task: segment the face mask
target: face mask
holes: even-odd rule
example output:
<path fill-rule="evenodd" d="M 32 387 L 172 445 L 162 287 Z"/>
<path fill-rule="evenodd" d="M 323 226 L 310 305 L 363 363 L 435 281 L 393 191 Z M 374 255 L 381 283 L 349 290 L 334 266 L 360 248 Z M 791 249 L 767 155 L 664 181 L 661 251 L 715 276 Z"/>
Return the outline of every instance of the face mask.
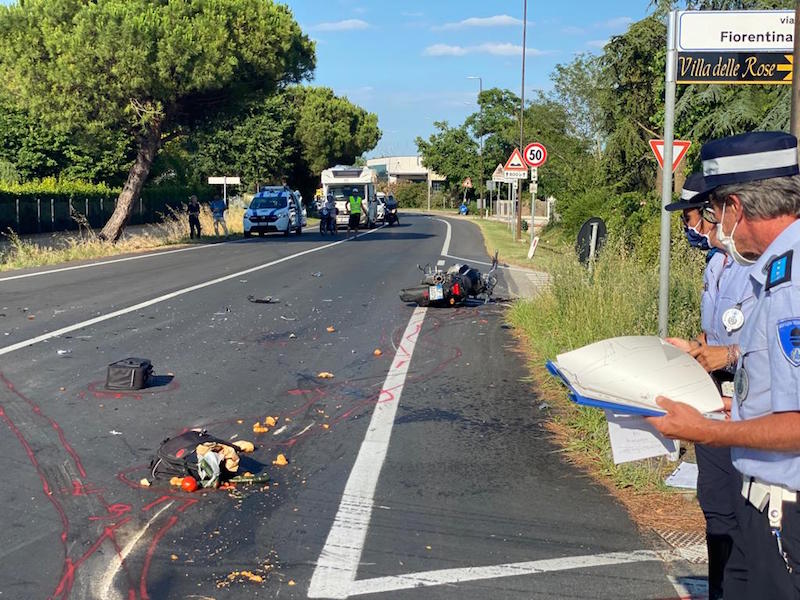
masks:
<path fill-rule="evenodd" d="M 704 250 L 710 250 L 711 247 L 709 238 L 706 234 L 701 234 L 697 229 L 684 224 L 684 231 L 688 242 L 692 247 Z"/>
<path fill-rule="evenodd" d="M 729 256 L 733 258 L 735 262 L 741 265 L 746 266 L 753 265 L 755 261 L 746 258 L 739 253 L 737 249 L 733 238 L 739 221 L 736 222 L 729 236 L 724 234 L 723 225 L 726 205 L 723 205 L 722 214 L 720 221 L 716 226 L 717 236 L 720 243 L 725 249 Z"/>

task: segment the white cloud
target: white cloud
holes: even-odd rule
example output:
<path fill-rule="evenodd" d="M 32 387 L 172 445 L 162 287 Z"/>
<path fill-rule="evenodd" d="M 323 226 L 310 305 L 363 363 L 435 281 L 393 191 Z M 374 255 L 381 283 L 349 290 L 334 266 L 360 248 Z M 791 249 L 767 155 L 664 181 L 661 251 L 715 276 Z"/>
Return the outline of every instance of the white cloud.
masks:
<path fill-rule="evenodd" d="M 471 27 L 494 27 L 521 26 L 523 22 L 519 19 L 506 15 L 496 15 L 488 17 L 473 17 L 465 19 L 461 21 L 448 23 L 432 28 L 435 30 L 449 30 L 466 28 Z"/>
<path fill-rule="evenodd" d="M 426 56 L 463 56 L 469 54 L 487 54 L 497 56 L 517 56 L 522 54 L 522 46 L 510 43 L 493 43 L 489 42 L 478 45 L 465 46 L 442 44 L 436 44 L 426 47 L 422 54 Z M 539 56 L 551 53 L 533 48 L 528 48 L 525 54 L 531 56 Z"/>
<path fill-rule="evenodd" d="M 308 30 L 313 31 L 331 32 L 332 31 L 340 31 L 361 30 L 369 28 L 369 23 L 360 19 L 348 19 L 334 22 L 325 22 L 314 25 L 307 28 Z"/>
<path fill-rule="evenodd" d="M 605 40 L 592 40 L 587 42 L 586 45 L 590 47 L 595 48 L 601 49 L 605 47 L 609 40 L 607 39 L 603 39 Z"/>
<path fill-rule="evenodd" d="M 436 44 L 427 47 L 423 52 L 423 55 L 430 56 L 462 56 L 468 53 L 467 49 L 461 46 L 457 46 L 444 44 Z"/>
<path fill-rule="evenodd" d="M 598 28 L 607 29 L 617 29 L 624 28 L 633 23 L 633 19 L 629 17 L 624 16 L 611 19 L 606 21 L 600 22 L 595 24 L 594 27 Z"/>

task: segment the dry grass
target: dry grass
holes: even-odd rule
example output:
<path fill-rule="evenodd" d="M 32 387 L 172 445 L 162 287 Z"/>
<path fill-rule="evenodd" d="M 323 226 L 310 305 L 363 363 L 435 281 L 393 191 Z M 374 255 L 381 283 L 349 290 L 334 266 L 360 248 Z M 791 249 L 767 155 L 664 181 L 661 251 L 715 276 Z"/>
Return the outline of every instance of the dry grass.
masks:
<path fill-rule="evenodd" d="M 159 222 L 136 234 L 126 235 L 115 244 L 98 239 L 97 235 L 79 215 L 73 215 L 73 219 L 79 224 L 79 233 L 72 235 L 66 235 L 58 240 L 55 245 L 46 245 L 24 240 L 11 230 L 6 235 L 8 244 L 4 249 L 0 249 L 0 271 L 51 265 L 71 261 L 92 259 L 155 249 L 166 246 L 193 243 L 203 243 L 215 239 L 213 232 L 213 219 L 210 211 L 207 207 L 203 207 L 200 214 L 202 237 L 193 241 L 189 237 L 188 220 L 187 215 L 172 211 Z M 226 221 L 231 238 L 242 233 L 242 223 L 243 209 L 232 207 L 226 214 Z"/>

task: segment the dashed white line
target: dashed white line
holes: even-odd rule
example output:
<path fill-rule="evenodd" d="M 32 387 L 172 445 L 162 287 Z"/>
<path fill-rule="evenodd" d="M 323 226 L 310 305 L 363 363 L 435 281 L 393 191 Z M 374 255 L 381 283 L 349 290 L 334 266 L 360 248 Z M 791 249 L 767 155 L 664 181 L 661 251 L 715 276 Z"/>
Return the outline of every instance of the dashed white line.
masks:
<path fill-rule="evenodd" d="M 381 469 L 387 453 L 393 425 L 408 370 L 427 309 L 418 307 L 414 311 L 404 333 L 381 391 L 365 436 L 346 484 L 341 502 L 311 580 L 308 592 L 308 598 L 332 598 L 343 599 L 348 597 L 360 562 L 372 512 L 374 495 Z"/>

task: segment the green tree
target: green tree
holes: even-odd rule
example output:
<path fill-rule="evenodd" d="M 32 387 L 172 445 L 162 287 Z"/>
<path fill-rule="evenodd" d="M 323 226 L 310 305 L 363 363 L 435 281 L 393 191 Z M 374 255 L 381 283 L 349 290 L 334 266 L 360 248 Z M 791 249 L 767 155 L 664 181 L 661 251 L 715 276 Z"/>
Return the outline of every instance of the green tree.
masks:
<path fill-rule="evenodd" d="M 647 140 L 659 136 L 660 116 L 663 112 L 666 30 L 665 24 L 658 18 L 651 16 L 632 24 L 626 33 L 612 38 L 605 47 L 600 60 L 601 80 L 606 84 L 600 91 L 599 101 L 602 108 L 602 128 L 605 139 L 604 157 L 608 180 L 621 191 L 633 191 L 648 192 L 654 188 L 655 166 Z"/>
<path fill-rule="evenodd" d="M 594 153 L 600 156 L 605 138 L 602 127 L 603 117 L 603 108 L 601 104 L 602 90 L 602 76 L 599 56 L 588 54 L 578 54 L 571 63 L 556 65 L 550 78 L 554 85 L 554 90 L 549 96 L 564 108 L 568 121 L 568 131 L 572 136 L 584 139 L 592 143 Z"/>
<path fill-rule="evenodd" d="M 59 177 L 97 182 L 103 181 L 120 186 L 132 159 L 128 138 L 118 132 L 107 131 L 88 136 L 79 131 L 68 131 L 50 127 L 18 108 L 4 102 L 0 104 L 0 159 L 13 165 L 15 170 L 22 179 L 40 179 L 48 177 Z"/>
<path fill-rule="evenodd" d="M 287 7 L 265 0 L 106 0 L 97 3 L 80 0 L 28 0 L 0 9 L 0 73 L 12 102 L 54 127 L 68 130 L 78 128 L 89 132 L 122 130 L 130 137 L 137 152 L 115 210 L 101 234 L 105 239 L 118 240 L 133 204 L 147 178 L 155 156 L 166 141 L 188 131 L 210 115 L 240 112 L 243 105 L 311 74 L 314 66 L 314 44 L 303 34 Z"/>
<path fill-rule="evenodd" d="M 479 175 L 478 168 L 478 145 L 469 133 L 465 125 L 458 127 L 450 127 L 446 121 L 433 123 L 437 131 L 426 140 L 420 137 L 415 140 L 418 150 L 422 156 L 422 162 L 424 166 L 447 178 L 446 187 L 451 190 L 456 190 L 467 177 L 475 179 Z"/>
<path fill-rule="evenodd" d="M 352 103 L 346 98 L 336 96 L 331 88 L 299 86 L 290 91 L 295 98 L 295 106 L 299 108 L 299 117 L 296 123 L 295 137 L 300 145 L 302 158 L 308 165 L 312 173 L 319 174 L 323 170 L 336 164 L 352 164 L 357 157 L 376 146 L 381 137 L 377 116 Z"/>

